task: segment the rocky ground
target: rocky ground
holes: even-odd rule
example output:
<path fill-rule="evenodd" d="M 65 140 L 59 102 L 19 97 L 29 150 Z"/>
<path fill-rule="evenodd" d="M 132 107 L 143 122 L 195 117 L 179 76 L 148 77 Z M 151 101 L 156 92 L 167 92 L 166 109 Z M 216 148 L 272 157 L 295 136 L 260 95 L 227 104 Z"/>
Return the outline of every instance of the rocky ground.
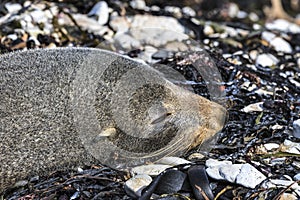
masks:
<path fill-rule="evenodd" d="M 57 172 L 46 177 L 33 177 L 26 181 L 19 182 L 17 186 L 6 191 L 0 198 L 9 199 L 130 199 L 134 198 L 149 199 L 249 199 L 300 199 L 300 161 L 299 157 L 300 153 L 300 50 L 299 1 L 283 1 L 282 6 L 289 16 L 276 7 L 278 1 L 215 1 L 203 0 L 165 1 L 154 0 L 94 1 L 79 1 L 73 2 L 68 0 L 46 1 L 0 1 L 0 52 L 4 53 L 24 49 L 78 46 L 93 47 L 108 49 L 154 65 L 158 63 L 172 67 L 183 74 L 188 81 L 181 84 L 189 84 L 196 93 L 221 103 L 228 108 L 229 118 L 224 128 L 220 133 L 215 145 L 209 144 L 210 153 L 204 154 L 201 148 L 196 148 L 179 158 L 171 158 L 152 165 L 139 166 L 128 172 L 117 171 L 103 166 L 89 166 L 77 171 Z M 216 84 L 224 89 L 226 95 L 216 96 L 207 85 L 207 78 L 197 72 L 182 52 L 199 50 L 204 49 L 215 63 L 222 77 Z"/>

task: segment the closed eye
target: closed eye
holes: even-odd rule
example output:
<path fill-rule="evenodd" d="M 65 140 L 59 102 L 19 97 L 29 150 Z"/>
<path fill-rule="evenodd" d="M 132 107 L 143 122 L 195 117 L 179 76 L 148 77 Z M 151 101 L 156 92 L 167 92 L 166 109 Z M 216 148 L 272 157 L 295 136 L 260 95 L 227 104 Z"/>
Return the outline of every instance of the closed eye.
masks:
<path fill-rule="evenodd" d="M 163 121 L 169 116 L 173 113 L 166 113 L 162 115 L 156 119 L 151 122 L 151 124 L 155 124 L 159 123 Z"/>

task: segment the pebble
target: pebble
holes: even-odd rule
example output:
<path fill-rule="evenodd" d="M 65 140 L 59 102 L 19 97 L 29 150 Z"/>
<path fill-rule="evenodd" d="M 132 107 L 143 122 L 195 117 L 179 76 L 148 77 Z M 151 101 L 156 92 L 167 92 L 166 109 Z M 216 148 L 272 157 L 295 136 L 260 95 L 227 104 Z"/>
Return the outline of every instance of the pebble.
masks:
<path fill-rule="evenodd" d="M 169 170 L 165 172 L 160 179 L 157 186 L 156 187 L 155 193 L 158 194 L 169 194 L 176 193 L 181 190 L 183 186 L 187 176 L 185 173 L 178 170 Z"/>
<path fill-rule="evenodd" d="M 265 32 L 262 32 L 261 36 L 263 40 L 266 40 L 267 42 L 271 42 L 276 36 L 274 33 L 267 31 L 263 31 Z"/>
<path fill-rule="evenodd" d="M 142 29 L 150 28 L 154 28 L 162 30 L 172 30 L 173 33 L 177 32 L 180 34 L 184 34 L 185 30 L 185 29 L 178 21 L 178 20 L 172 17 L 161 16 L 141 15 L 135 15 L 132 20 L 131 28 L 144 28 Z M 152 30 L 151 34 L 154 34 Z M 159 31 L 159 33 L 162 33 L 162 31 Z"/>
<path fill-rule="evenodd" d="M 288 53 L 292 53 L 292 51 L 293 51 L 291 46 L 288 42 L 283 39 L 279 37 L 277 37 L 275 38 L 270 41 L 270 45 L 273 46 L 276 51 L 281 52 Z"/>
<path fill-rule="evenodd" d="M 293 178 L 293 180 L 298 181 L 300 180 L 300 173 L 296 174 Z"/>
<path fill-rule="evenodd" d="M 142 174 L 138 175 L 137 175 L 131 178 L 125 182 L 125 189 L 128 194 L 135 194 L 132 196 L 135 196 L 140 197 L 141 195 L 142 190 L 146 187 L 152 182 L 152 178 L 148 175 Z"/>
<path fill-rule="evenodd" d="M 263 111 L 263 107 L 261 106 L 263 106 L 263 102 L 257 102 L 259 103 L 254 103 L 247 106 L 240 110 L 243 112 L 249 113 L 252 112 L 261 112 Z"/>
<path fill-rule="evenodd" d="M 163 164 L 172 166 L 184 164 L 190 164 L 191 162 L 182 158 L 176 157 L 163 157 L 163 158 L 157 161 L 156 163 L 159 164 Z"/>
<path fill-rule="evenodd" d="M 38 23 L 44 23 L 46 26 L 46 24 L 48 20 L 47 16 L 46 16 L 44 11 L 43 10 L 39 10 L 37 9 L 35 10 L 30 12 L 30 16 L 32 17 L 33 21 L 33 22 Z"/>
<path fill-rule="evenodd" d="M 287 21 L 287 20 L 282 19 L 279 19 L 275 20 L 270 23 L 266 23 L 265 27 L 268 29 L 273 30 L 278 30 L 284 32 L 300 33 L 300 26 L 297 25 L 293 23 Z"/>
<path fill-rule="evenodd" d="M 130 1 L 130 6 L 135 9 L 144 10 L 146 8 L 146 4 L 144 0 L 134 0 Z"/>
<path fill-rule="evenodd" d="M 230 18 L 234 18 L 238 15 L 239 11 L 239 8 L 237 4 L 233 3 L 229 3 L 228 14 L 230 17 Z"/>
<path fill-rule="evenodd" d="M 248 16 L 251 21 L 255 22 L 259 20 L 259 17 L 256 13 L 252 12 L 251 13 L 250 12 Z"/>
<path fill-rule="evenodd" d="M 203 31 L 205 35 L 209 35 L 214 34 L 214 29 L 209 25 L 205 25 Z"/>
<path fill-rule="evenodd" d="M 4 6 L 8 12 L 8 13 L 12 13 L 17 12 L 22 9 L 22 6 L 20 4 L 16 3 L 6 3 Z"/>
<path fill-rule="evenodd" d="M 182 33 L 175 31 L 172 30 L 174 29 L 152 28 L 140 28 L 138 29 L 132 29 L 130 30 L 130 34 L 137 40 L 142 42 L 145 44 L 146 44 L 158 47 L 165 45 L 169 42 L 174 41 L 182 41 L 189 38 L 188 37 L 188 36 Z"/>
<path fill-rule="evenodd" d="M 190 7 L 187 6 L 182 8 L 182 12 L 183 14 L 188 16 L 191 17 L 195 17 L 196 15 L 196 11 Z"/>
<path fill-rule="evenodd" d="M 296 120 L 293 122 L 293 133 L 294 137 L 300 138 L 300 119 Z"/>
<path fill-rule="evenodd" d="M 142 47 L 140 41 L 134 38 L 130 35 L 125 33 L 120 33 L 122 34 L 116 34 L 114 38 L 114 43 L 116 48 L 120 50 L 125 50 L 138 49 Z"/>
<path fill-rule="evenodd" d="M 244 186 L 250 188 L 254 189 L 255 187 L 266 179 L 266 176 L 264 175 L 254 167 L 251 165 L 247 163 L 242 165 L 240 172 L 237 176 L 236 179 L 236 183 Z"/>
<path fill-rule="evenodd" d="M 206 166 L 208 167 L 206 170 L 207 174 L 211 177 L 218 180 L 225 180 L 230 182 L 233 183 L 239 184 L 249 188 L 254 188 L 259 184 L 266 179 L 266 176 L 265 176 L 254 167 L 248 163 L 244 164 L 233 164 L 229 161 L 216 161 L 212 159 L 210 159 L 206 161 Z"/>
<path fill-rule="evenodd" d="M 165 11 L 171 13 L 177 17 L 178 18 L 182 17 L 181 9 L 179 7 L 173 6 L 166 6 L 164 9 Z"/>
<path fill-rule="evenodd" d="M 295 154 L 300 154 L 300 143 L 293 142 L 287 139 L 286 139 L 282 145 L 281 147 L 281 151 L 284 152 Z"/>
<path fill-rule="evenodd" d="M 278 158 L 275 158 L 270 161 L 270 164 L 273 166 L 277 165 L 281 165 L 285 163 L 287 159 L 286 157 L 282 157 Z"/>
<path fill-rule="evenodd" d="M 125 17 L 113 16 L 110 21 L 109 24 L 113 29 L 114 30 L 118 33 L 120 33 L 128 31 L 130 26 L 129 20 Z"/>
<path fill-rule="evenodd" d="M 279 144 L 275 143 L 266 143 L 265 145 L 264 143 L 264 148 L 265 146 L 266 150 L 270 151 L 276 149 L 277 149 L 281 146 Z"/>
<path fill-rule="evenodd" d="M 156 176 L 160 174 L 162 172 L 168 168 L 172 167 L 171 165 L 157 164 L 151 164 L 147 165 L 143 165 L 132 168 L 131 171 L 134 174 L 146 174 L 150 176 Z"/>
<path fill-rule="evenodd" d="M 109 9 L 108 5 L 105 1 L 101 1 L 97 3 L 96 3 L 89 13 L 88 12 L 88 16 L 96 16 L 98 18 L 97 20 L 100 25 L 103 25 L 107 23 L 109 18 Z"/>
<path fill-rule="evenodd" d="M 272 66 L 277 64 L 279 61 L 276 57 L 271 54 L 267 53 L 265 54 L 261 54 L 257 56 L 256 61 L 256 65 L 260 65 L 264 67 Z"/>

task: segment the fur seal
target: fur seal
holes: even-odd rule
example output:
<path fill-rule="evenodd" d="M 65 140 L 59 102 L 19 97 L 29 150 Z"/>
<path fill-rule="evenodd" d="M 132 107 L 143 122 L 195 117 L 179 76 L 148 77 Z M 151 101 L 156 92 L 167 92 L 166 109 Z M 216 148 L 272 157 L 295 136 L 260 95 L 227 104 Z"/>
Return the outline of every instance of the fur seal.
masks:
<path fill-rule="evenodd" d="M 0 58 L 0 186 L 0 192 L 14 183 L 31 175 L 37 174 L 42 175 L 51 171 L 98 163 L 106 164 L 112 167 L 121 168 L 133 166 L 148 161 L 152 161 L 171 154 L 184 151 L 197 145 L 214 135 L 223 127 L 226 111 L 222 106 L 190 92 L 171 83 L 159 72 L 147 65 L 105 50 L 86 48 L 58 48 L 56 49 L 20 51 L 3 55 Z"/>

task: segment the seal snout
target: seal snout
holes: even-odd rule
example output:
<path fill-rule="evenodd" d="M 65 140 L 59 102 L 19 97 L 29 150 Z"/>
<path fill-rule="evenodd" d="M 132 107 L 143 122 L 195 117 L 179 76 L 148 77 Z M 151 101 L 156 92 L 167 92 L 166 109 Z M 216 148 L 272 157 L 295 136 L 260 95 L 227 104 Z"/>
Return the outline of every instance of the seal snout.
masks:
<path fill-rule="evenodd" d="M 211 107 L 211 111 L 209 117 L 209 121 L 208 126 L 209 124 L 209 129 L 211 129 L 215 131 L 216 132 L 220 131 L 223 127 L 228 117 L 228 114 L 225 108 L 222 106 L 216 103 L 212 102 L 210 106 Z"/>

